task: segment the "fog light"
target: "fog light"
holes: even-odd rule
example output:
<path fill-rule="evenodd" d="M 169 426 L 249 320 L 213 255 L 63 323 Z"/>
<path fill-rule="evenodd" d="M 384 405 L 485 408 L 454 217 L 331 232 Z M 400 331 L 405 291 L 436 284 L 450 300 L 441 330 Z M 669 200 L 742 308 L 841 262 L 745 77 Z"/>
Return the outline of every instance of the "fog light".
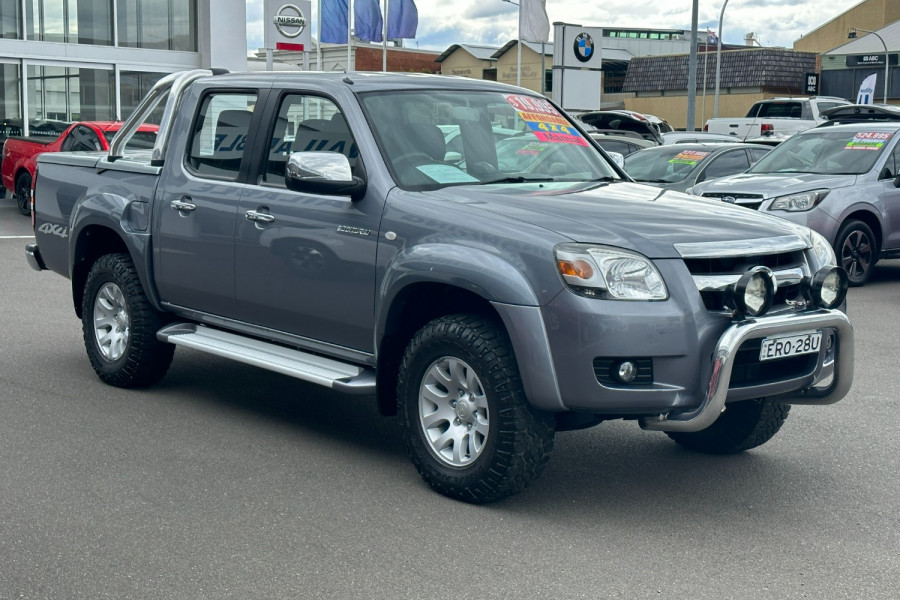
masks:
<path fill-rule="evenodd" d="M 619 364 L 616 373 L 617 378 L 624 383 L 631 383 L 637 378 L 638 372 L 638 367 L 633 361 L 624 361 Z"/>
<path fill-rule="evenodd" d="M 818 306 L 823 308 L 830 309 L 837 307 L 844 301 L 848 288 L 848 276 L 843 268 L 835 266 L 828 266 L 820 269 L 813 277 L 811 283 L 811 291 L 812 301 Z"/>
<path fill-rule="evenodd" d="M 734 286 L 731 293 L 733 306 L 742 314 L 757 317 L 766 313 L 772 305 L 775 289 L 775 281 L 771 270 L 766 267 L 758 266 L 747 271 Z"/>

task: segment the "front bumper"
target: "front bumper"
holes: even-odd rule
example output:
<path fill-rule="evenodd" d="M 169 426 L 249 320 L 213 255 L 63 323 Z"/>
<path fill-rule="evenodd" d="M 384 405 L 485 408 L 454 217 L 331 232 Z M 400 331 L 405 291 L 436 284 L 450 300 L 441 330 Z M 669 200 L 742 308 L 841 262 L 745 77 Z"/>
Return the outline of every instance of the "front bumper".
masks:
<path fill-rule="evenodd" d="M 844 313 L 834 310 L 821 310 L 811 313 L 801 313 L 740 322 L 730 326 L 719 339 L 713 357 L 712 371 L 703 401 L 696 409 L 663 413 L 654 418 L 645 417 L 640 420 L 641 427 L 646 429 L 683 432 L 693 432 L 702 430 L 710 426 L 724 409 L 729 390 L 729 383 L 738 350 L 745 341 L 783 333 L 813 329 L 831 329 L 834 333 L 834 344 L 831 355 L 826 355 L 819 363 L 810 385 L 777 397 L 780 402 L 798 404 L 830 404 L 838 401 L 846 395 L 852 383 L 854 364 L 854 336 L 852 326 Z"/>

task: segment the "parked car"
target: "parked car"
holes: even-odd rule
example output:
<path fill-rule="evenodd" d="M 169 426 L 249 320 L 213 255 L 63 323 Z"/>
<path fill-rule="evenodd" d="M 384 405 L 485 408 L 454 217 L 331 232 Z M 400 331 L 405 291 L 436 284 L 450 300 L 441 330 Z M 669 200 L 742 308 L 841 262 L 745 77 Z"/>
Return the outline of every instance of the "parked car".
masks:
<path fill-rule="evenodd" d="M 37 156 L 45 152 L 88 151 L 108 151 L 110 140 L 121 128 L 122 122 L 77 122 L 70 125 L 57 137 L 10 137 L 5 140 L 0 158 L 0 180 L 4 189 L 8 189 L 13 194 L 20 212 L 25 215 L 30 215 L 30 193 L 33 181 Z M 131 142 L 133 148 L 152 148 L 158 129 L 157 125 L 145 124 L 139 128 Z M 31 130 L 52 133 L 59 127 L 58 122 L 38 123 L 31 125 Z"/>
<path fill-rule="evenodd" d="M 445 160 L 454 163 L 464 160 L 465 155 L 463 141 L 463 136 L 460 135 L 460 129 L 459 125 L 442 125 L 437 126 L 444 135 L 445 149 Z M 493 137 L 495 142 L 510 136 L 521 133 L 519 130 L 496 126 L 491 127 Z"/>
<path fill-rule="evenodd" d="M 555 431 L 587 427 L 609 419 L 630 419 L 700 453 L 736 453 L 761 445 L 778 432 L 793 402 L 830 405 L 848 393 L 853 377 L 853 328 L 845 313 L 846 278 L 824 238 L 793 223 L 710 201 L 701 201 L 634 183 L 549 100 L 522 88 L 465 78 L 379 73 L 221 73 L 186 71 L 161 78 L 129 119 L 128 131 L 165 99 L 165 120 L 153 151 L 124 151 L 127 135 L 115 138 L 109 153 L 44 154 L 40 157 L 33 206 L 36 239 L 24 249 L 30 266 L 67 276 L 89 361 L 101 380 L 118 387 L 148 386 L 165 375 L 178 345 L 224 357 L 375 401 L 383 414 L 400 416 L 400 436 L 420 474 L 437 492 L 472 503 L 496 501 L 524 489 L 547 466 Z M 449 165 L 441 125 L 460 126 L 466 162 Z M 490 126 L 496 114 L 529 132 L 496 141 Z"/>
<path fill-rule="evenodd" d="M 869 279 L 873 267 L 879 258 L 900 256 L 900 132 L 900 122 L 866 122 L 810 129 L 795 135 L 774 149 L 745 173 L 697 185 L 689 192 L 707 198 L 716 198 L 785 218 L 813 229 L 823 235 L 833 246 L 839 261 L 848 273 L 851 285 L 862 285 Z"/>
<path fill-rule="evenodd" d="M 634 180 L 670 190 L 684 191 L 700 182 L 735 174 L 745 171 L 770 151 L 768 147 L 751 144 L 731 143 L 706 143 L 704 144 L 677 144 L 644 149 L 625 158 L 624 169 Z"/>
<path fill-rule="evenodd" d="M 605 151 L 619 153 L 624 157 L 646 148 L 658 146 L 655 142 L 646 140 L 636 134 L 630 135 L 619 135 L 626 132 L 617 132 L 613 133 L 599 132 L 590 132 L 590 137 L 602 147 Z"/>
<path fill-rule="evenodd" d="M 827 127 L 839 124 L 855 123 L 867 121 L 900 121 L 900 107 L 882 104 L 876 105 L 869 105 L 852 104 L 843 105 L 823 111 L 820 115 L 826 120 L 817 127 Z"/>
<path fill-rule="evenodd" d="M 668 123 L 659 118 L 625 110 L 606 110 L 602 111 L 591 111 L 578 114 L 574 117 L 583 124 L 588 131 L 614 130 L 619 131 L 627 131 L 636 133 L 645 139 L 658 144 L 662 144 L 662 133 L 672 130 Z"/>
<path fill-rule="evenodd" d="M 734 143 L 740 141 L 733 136 L 722 134 L 712 133 L 701 131 L 674 131 L 662 133 L 662 145 L 689 143 Z"/>
<path fill-rule="evenodd" d="M 850 104 L 846 99 L 835 97 L 819 96 L 821 97 L 797 98 L 788 97 L 766 99 L 754 103 L 744 118 L 726 117 L 709 119 L 704 126 L 704 131 L 735 136 L 740 141 L 754 140 L 767 137 L 782 141 L 800 131 L 815 127 L 825 120 L 821 115 L 824 111 L 842 105 Z"/>

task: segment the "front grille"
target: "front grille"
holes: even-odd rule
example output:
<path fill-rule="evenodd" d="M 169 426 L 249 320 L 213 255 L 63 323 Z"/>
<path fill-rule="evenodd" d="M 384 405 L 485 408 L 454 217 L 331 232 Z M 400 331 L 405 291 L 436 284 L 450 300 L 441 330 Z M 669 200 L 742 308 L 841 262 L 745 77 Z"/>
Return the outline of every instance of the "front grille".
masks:
<path fill-rule="evenodd" d="M 706 198 L 723 200 L 729 198 L 727 202 L 754 210 L 758 210 L 764 199 L 762 194 L 739 193 L 721 192 L 707 192 L 700 195 Z"/>
<path fill-rule="evenodd" d="M 735 357 L 730 383 L 731 388 L 754 386 L 796 378 L 811 374 L 817 365 L 819 355 L 815 353 L 768 361 L 759 361 L 762 339 L 752 339 L 742 344 Z"/>
<path fill-rule="evenodd" d="M 728 304 L 728 292 L 743 274 L 753 267 L 764 266 L 772 270 L 776 278 L 777 288 L 770 312 L 789 310 L 796 306 L 804 306 L 802 287 L 803 278 L 809 276 L 809 270 L 803 250 L 795 250 L 759 255 L 742 255 L 705 258 L 685 258 L 684 262 L 693 277 L 706 307 L 709 311 L 730 312 L 734 307 Z"/>

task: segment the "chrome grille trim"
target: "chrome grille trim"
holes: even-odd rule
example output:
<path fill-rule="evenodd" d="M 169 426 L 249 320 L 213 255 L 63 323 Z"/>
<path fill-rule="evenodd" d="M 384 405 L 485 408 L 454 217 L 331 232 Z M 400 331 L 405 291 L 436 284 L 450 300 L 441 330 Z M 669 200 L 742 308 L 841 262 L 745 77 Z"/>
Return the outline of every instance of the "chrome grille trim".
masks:
<path fill-rule="evenodd" d="M 781 253 L 809 249 L 812 245 L 800 235 L 788 235 L 769 238 L 760 238 L 748 240 L 732 240 L 717 242 L 690 242 L 673 244 L 676 250 L 683 258 L 723 258 L 743 256 L 752 256 Z"/>
<path fill-rule="evenodd" d="M 694 281 L 699 291 L 723 292 L 738 282 L 743 273 L 731 273 L 733 274 L 713 275 L 704 275 L 698 274 L 693 276 Z M 773 271 L 775 286 L 775 291 L 780 286 L 800 285 L 804 277 L 809 277 L 809 268 L 805 266 Z"/>

